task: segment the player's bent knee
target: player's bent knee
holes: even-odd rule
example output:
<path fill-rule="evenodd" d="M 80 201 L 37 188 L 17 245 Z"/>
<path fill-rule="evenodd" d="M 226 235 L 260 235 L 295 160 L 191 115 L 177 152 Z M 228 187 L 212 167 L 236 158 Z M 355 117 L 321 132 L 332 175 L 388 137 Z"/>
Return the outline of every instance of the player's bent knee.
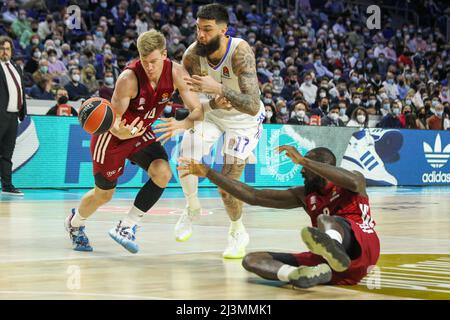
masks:
<path fill-rule="evenodd" d="M 171 169 L 164 168 L 157 173 L 152 176 L 152 180 L 157 184 L 162 187 L 163 185 L 164 187 L 168 184 L 172 177 L 172 172 L 169 170 Z"/>
<path fill-rule="evenodd" d="M 107 190 L 96 189 L 95 196 L 96 201 L 102 204 L 106 203 L 112 200 L 113 195 L 115 191 L 115 189 Z"/>

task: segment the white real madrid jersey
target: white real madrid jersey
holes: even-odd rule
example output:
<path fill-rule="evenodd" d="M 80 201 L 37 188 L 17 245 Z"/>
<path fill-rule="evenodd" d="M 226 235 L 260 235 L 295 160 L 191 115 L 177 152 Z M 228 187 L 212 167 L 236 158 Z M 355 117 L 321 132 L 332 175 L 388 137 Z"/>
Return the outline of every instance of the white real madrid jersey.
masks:
<path fill-rule="evenodd" d="M 238 92 L 241 92 L 238 80 L 238 76 L 234 74 L 233 70 L 232 59 L 234 53 L 239 44 L 245 40 L 237 38 L 229 37 L 227 49 L 225 54 L 219 64 L 215 66 L 208 62 L 207 57 L 200 57 L 201 73 L 203 75 L 209 75 L 217 81 L 223 84 L 227 87 Z M 219 109 L 215 110 L 205 110 L 205 112 L 211 112 L 215 116 L 224 119 L 232 119 L 235 121 L 239 121 L 239 119 L 245 120 L 249 120 L 254 117 L 234 109 L 228 111 Z M 209 100 L 214 98 L 213 96 L 205 95 Z M 261 110 L 264 110 L 264 106 L 261 101 Z"/>

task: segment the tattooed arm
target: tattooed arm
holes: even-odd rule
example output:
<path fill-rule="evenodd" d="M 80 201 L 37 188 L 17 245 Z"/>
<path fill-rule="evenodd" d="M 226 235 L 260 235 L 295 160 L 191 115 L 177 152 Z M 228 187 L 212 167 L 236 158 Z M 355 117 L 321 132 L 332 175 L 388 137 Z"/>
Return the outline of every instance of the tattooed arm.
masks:
<path fill-rule="evenodd" d="M 183 55 L 182 62 L 182 63 L 184 67 L 188 72 L 191 76 L 194 75 L 201 75 L 201 69 L 200 58 L 194 51 L 194 44 L 187 49 Z"/>
<path fill-rule="evenodd" d="M 222 84 L 222 91 L 223 95 L 231 104 L 236 110 L 253 116 L 257 114 L 260 108 L 260 95 L 256 70 L 256 66 L 255 57 L 253 51 L 247 42 L 242 41 L 236 49 L 232 58 L 233 71 L 238 77 L 240 92 L 238 92 L 229 88 Z"/>

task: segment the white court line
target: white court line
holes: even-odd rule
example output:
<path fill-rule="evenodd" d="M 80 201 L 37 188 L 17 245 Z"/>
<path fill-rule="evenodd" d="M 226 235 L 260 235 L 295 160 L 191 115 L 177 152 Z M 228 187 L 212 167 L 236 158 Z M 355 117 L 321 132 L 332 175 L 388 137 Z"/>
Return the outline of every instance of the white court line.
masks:
<path fill-rule="evenodd" d="M 33 295 L 55 295 L 78 296 L 85 296 L 102 297 L 106 298 L 107 297 L 112 297 L 124 299 L 125 298 L 140 300 L 180 300 L 178 299 L 169 298 L 146 296 L 125 295 L 113 294 L 91 293 L 74 292 L 54 291 L 0 291 L 0 294 L 20 294 L 24 295 L 28 294 Z M 47 299 L 42 299 L 45 300 Z"/>

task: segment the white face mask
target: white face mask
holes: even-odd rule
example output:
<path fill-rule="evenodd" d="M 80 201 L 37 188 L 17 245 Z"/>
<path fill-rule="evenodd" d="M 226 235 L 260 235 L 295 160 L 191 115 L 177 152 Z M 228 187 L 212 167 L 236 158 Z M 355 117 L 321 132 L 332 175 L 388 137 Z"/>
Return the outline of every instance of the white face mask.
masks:
<path fill-rule="evenodd" d="M 112 85 L 114 80 L 113 77 L 105 77 L 105 84 L 108 85 Z"/>
<path fill-rule="evenodd" d="M 297 117 L 300 118 L 304 118 L 306 114 L 304 110 L 300 110 L 296 112 Z"/>
<path fill-rule="evenodd" d="M 270 119 L 271 117 L 272 119 L 273 113 L 274 112 L 269 111 L 271 112 L 266 112 L 266 118 Z"/>
<path fill-rule="evenodd" d="M 55 56 L 51 56 L 50 58 L 49 56 L 49 62 L 51 63 L 55 63 L 56 61 L 56 57 Z"/>
<path fill-rule="evenodd" d="M 41 52 L 39 51 L 35 51 L 33 55 L 35 58 L 39 59 L 41 56 Z"/>
<path fill-rule="evenodd" d="M 364 123 L 366 118 L 365 115 L 357 115 L 357 116 L 356 118 L 358 122 L 362 124 L 363 123 Z"/>
<path fill-rule="evenodd" d="M 339 117 L 339 114 L 337 113 L 330 113 L 329 116 L 333 121 L 337 121 Z"/>
<path fill-rule="evenodd" d="M 359 98 L 355 98 L 354 101 L 355 104 L 359 105 L 361 103 L 361 99 Z"/>
<path fill-rule="evenodd" d="M 75 82 L 79 82 L 80 80 L 80 75 L 76 74 L 72 76 L 73 81 Z"/>
<path fill-rule="evenodd" d="M 287 108 L 286 107 L 282 107 L 280 110 L 280 113 L 284 115 L 285 114 L 287 113 Z"/>

